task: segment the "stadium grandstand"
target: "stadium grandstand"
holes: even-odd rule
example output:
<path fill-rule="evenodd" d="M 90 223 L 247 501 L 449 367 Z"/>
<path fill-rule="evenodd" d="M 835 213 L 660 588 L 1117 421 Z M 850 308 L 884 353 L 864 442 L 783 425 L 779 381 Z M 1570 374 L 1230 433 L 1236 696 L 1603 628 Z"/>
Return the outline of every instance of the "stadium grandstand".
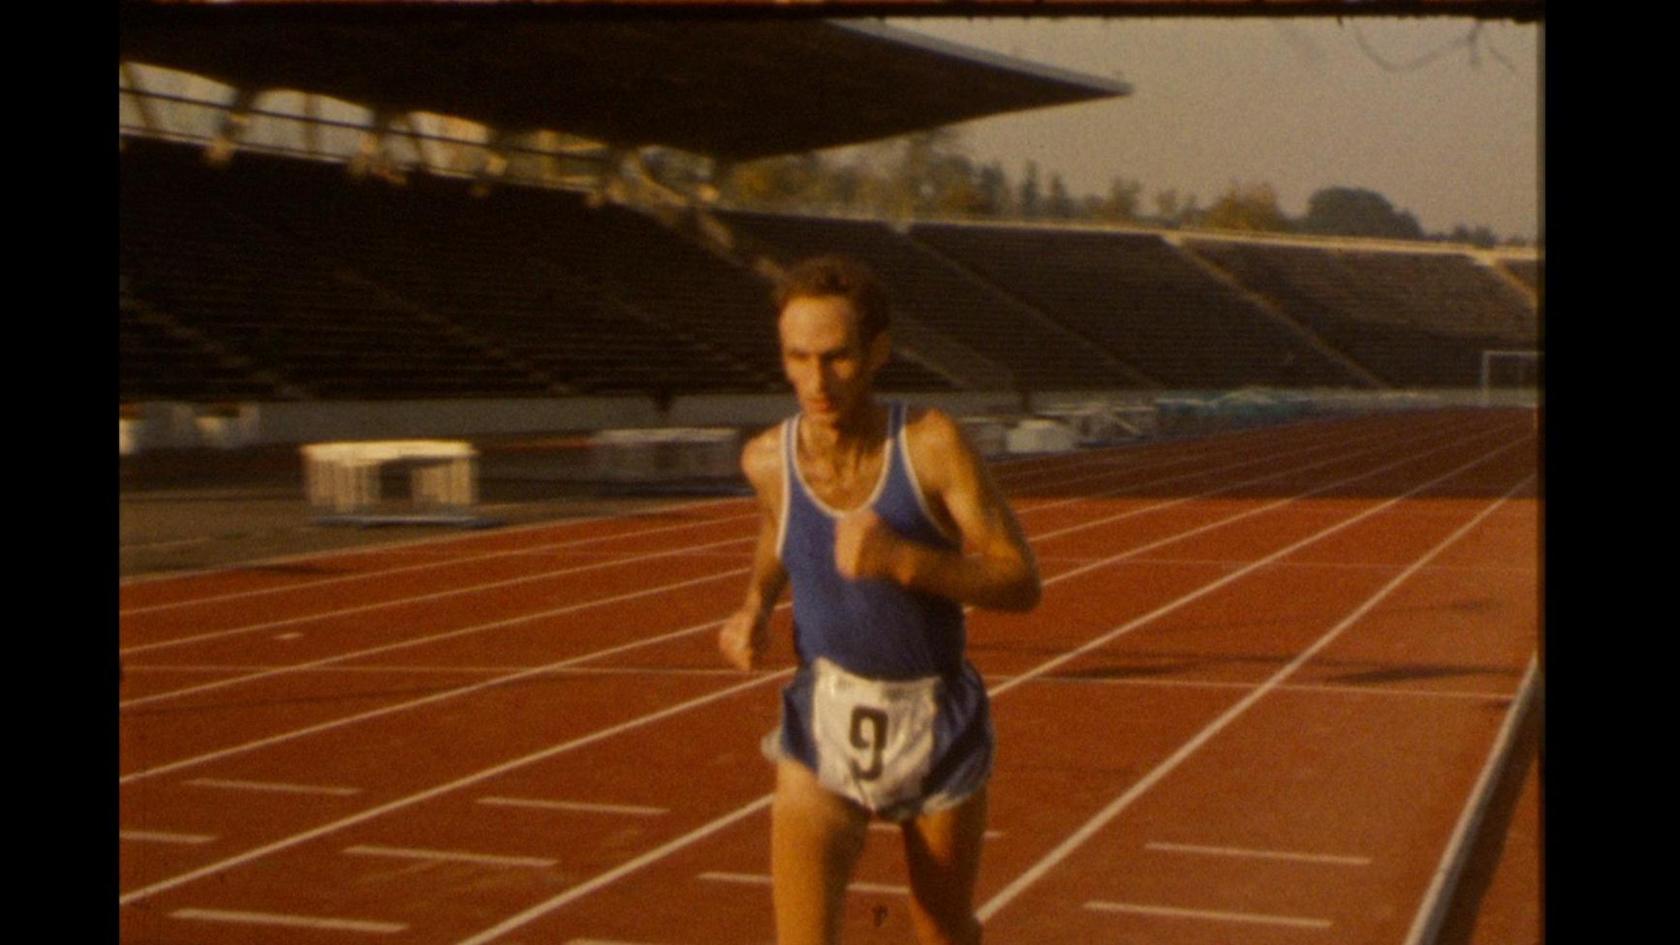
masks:
<path fill-rule="evenodd" d="M 470 19 L 415 15 L 373 31 L 355 16 L 194 17 L 146 6 L 124 25 L 121 79 L 119 394 L 131 425 L 161 401 L 199 412 L 246 404 L 249 441 L 392 434 L 392 414 L 376 414 L 375 429 L 311 428 L 301 417 L 311 403 L 457 400 L 590 404 L 588 412 L 529 410 L 537 428 L 718 422 L 695 398 L 773 396 L 786 389 L 766 322 L 766 291 L 776 266 L 813 251 L 849 251 L 880 269 L 898 299 L 897 351 L 883 387 L 1023 411 L 1068 397 L 1147 404 L 1152 396 L 1244 390 L 1462 394 L 1536 382 L 1532 366 L 1490 379 L 1484 352 L 1536 352 L 1540 263 L 1533 253 L 1397 244 L 966 222 L 856 220 L 771 214 L 721 206 L 704 181 L 661 179 L 660 149 L 679 149 L 725 169 L 730 162 L 869 139 L 989 113 L 1128 94 L 1123 83 L 1068 74 L 861 23 L 809 20 L 724 22 L 702 32 L 642 19 L 528 25 L 506 65 L 451 76 L 486 60 Z M 816 124 L 787 103 L 835 92 L 808 86 L 811 75 L 843 75 L 878 108 L 830 111 Z M 507 96 L 537 56 L 568 62 L 567 82 Z M 455 410 L 432 422 L 411 410 L 403 434 L 466 433 Z M 662 78 L 640 85 L 627 64 L 653 55 L 673 64 Z M 161 424 L 133 425 L 132 442 L 175 445 Z M 389 73 L 341 68 L 350 60 L 407 62 Z M 767 411 L 737 404 L 721 411 L 752 423 Z M 932 91 L 956 80 L 973 93 L 956 99 Z M 607 107 L 632 93 L 638 108 Z"/>
<path fill-rule="evenodd" d="M 1202 431 L 1274 417 L 1420 403 L 1534 403 L 1539 393 L 1541 262 L 1536 251 L 1124 227 L 801 215 L 728 205 L 715 183 L 739 162 L 874 140 L 987 115 L 1129 95 L 1127 84 L 973 50 L 868 21 L 732 18 L 706 25 L 644 17 L 490 18 L 474 5 L 422 5 L 384 16 L 356 6 L 130 4 L 122 5 L 119 162 L 119 433 L 123 455 L 201 447 L 289 446 L 322 441 L 732 427 L 739 431 L 779 417 L 787 395 L 769 322 L 768 291 L 780 267 L 807 254 L 841 251 L 863 259 L 883 275 L 896 300 L 895 351 L 880 384 L 971 417 L 985 444 L 1001 450 L 1004 426 L 1054 416 L 1080 441 Z M 563 83 L 539 78 L 563 62 Z"/>

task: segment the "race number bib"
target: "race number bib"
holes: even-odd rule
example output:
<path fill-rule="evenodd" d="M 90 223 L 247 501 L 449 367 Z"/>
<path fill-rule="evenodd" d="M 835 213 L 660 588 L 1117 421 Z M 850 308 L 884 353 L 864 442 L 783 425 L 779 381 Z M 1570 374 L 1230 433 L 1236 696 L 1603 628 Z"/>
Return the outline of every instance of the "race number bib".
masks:
<path fill-rule="evenodd" d="M 939 677 L 902 681 L 873 680 L 855 675 L 820 657 L 814 664 L 813 729 L 819 764 L 818 779 L 826 788 L 849 797 L 872 810 L 880 810 L 917 795 L 931 765 L 935 741 L 935 726 Z"/>

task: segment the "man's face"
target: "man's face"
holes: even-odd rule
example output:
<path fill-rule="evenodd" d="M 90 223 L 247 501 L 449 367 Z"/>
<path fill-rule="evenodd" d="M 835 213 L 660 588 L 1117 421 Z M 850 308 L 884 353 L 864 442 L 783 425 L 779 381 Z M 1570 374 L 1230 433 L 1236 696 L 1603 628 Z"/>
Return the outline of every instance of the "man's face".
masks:
<path fill-rule="evenodd" d="M 891 347 L 884 331 L 865 346 L 857 332 L 858 315 L 849 301 L 840 296 L 800 296 L 789 301 L 778 319 L 783 366 L 805 416 L 816 422 L 831 426 L 840 424 L 867 400 L 874 374 L 886 361 Z"/>

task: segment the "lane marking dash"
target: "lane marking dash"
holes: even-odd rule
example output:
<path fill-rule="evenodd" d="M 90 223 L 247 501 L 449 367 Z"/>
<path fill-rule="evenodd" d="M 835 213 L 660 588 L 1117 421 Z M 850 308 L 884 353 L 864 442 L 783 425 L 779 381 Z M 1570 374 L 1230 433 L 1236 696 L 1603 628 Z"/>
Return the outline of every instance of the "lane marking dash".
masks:
<path fill-rule="evenodd" d="M 1145 844 L 1146 849 L 1173 852 L 1294 861 L 1356 866 L 1367 866 L 1373 862 L 1369 857 L 1267 850 L 1161 842 L 1150 842 Z"/>
<path fill-rule="evenodd" d="M 338 796 L 348 796 L 362 793 L 360 788 L 325 786 L 223 779 L 201 778 L 182 782 L 188 785 L 236 790 L 245 790 L 284 793 L 319 794 Z"/>
<path fill-rule="evenodd" d="M 1086 910 L 1129 913 L 1178 918 L 1190 918 L 1220 921 L 1275 925 L 1304 928 L 1327 929 L 1333 924 L 1326 919 L 1280 916 L 1248 913 L 1193 909 L 1114 902 L 1090 901 L 1083 904 Z"/>
<path fill-rule="evenodd" d="M 189 834 L 160 831 L 130 830 L 121 830 L 119 834 L 119 840 L 142 842 L 152 842 L 178 844 L 203 844 L 212 842 L 217 839 L 214 835 Z"/>
<path fill-rule="evenodd" d="M 445 862 L 458 862 L 502 866 L 518 866 L 544 868 L 554 866 L 558 860 L 547 858 L 505 855 L 484 854 L 461 851 L 392 847 L 373 845 L 359 845 L 343 849 L 343 853 L 350 855 L 377 856 Z"/>
<path fill-rule="evenodd" d="M 710 881 L 769 886 L 773 882 L 768 874 L 755 874 L 720 872 L 700 873 L 697 878 Z M 872 883 L 859 881 L 848 884 L 847 890 L 853 892 L 879 893 L 897 895 L 910 895 L 908 886 Z"/>
<path fill-rule="evenodd" d="M 246 924 L 268 925 L 299 928 L 364 932 L 386 934 L 404 931 L 408 928 L 406 924 L 368 920 L 263 913 L 210 909 L 183 908 L 169 914 L 174 918 Z"/>
<path fill-rule="evenodd" d="M 901 824 L 887 821 L 872 821 L 867 828 L 872 831 L 898 833 L 901 829 Z M 983 838 L 989 840 L 999 839 L 1004 835 L 1002 831 L 989 829 L 984 831 Z"/>
<path fill-rule="evenodd" d="M 478 798 L 477 803 L 484 805 L 559 810 L 577 812 L 621 814 L 631 816 L 659 816 L 669 813 L 669 809 L 656 807 L 555 800 L 514 798 L 493 796 Z"/>

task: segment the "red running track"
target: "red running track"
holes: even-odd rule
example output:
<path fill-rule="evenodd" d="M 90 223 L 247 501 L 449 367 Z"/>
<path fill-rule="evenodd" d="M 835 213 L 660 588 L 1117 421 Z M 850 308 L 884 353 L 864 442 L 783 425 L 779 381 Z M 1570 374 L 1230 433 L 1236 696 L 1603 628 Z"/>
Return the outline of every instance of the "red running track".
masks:
<path fill-rule="evenodd" d="M 1491 772 L 1534 682 L 1538 630 L 1536 448 L 1531 412 L 1434 411 L 1329 421 L 1002 464 L 996 469 L 1038 553 L 1047 594 L 1033 615 L 970 614 L 970 655 L 992 687 L 1000 748 L 979 898 L 988 942 L 1415 943 L 1434 935 Z M 571 522 L 125 584 L 121 590 L 120 926 L 123 942 L 624 943 L 674 945 L 771 941 L 766 807 L 772 771 L 756 752 L 792 663 L 784 612 L 772 667 L 752 674 L 723 669 L 712 644 L 716 626 L 739 602 L 755 530 L 749 502 L 719 499 L 628 517 Z M 847 943 L 911 941 L 896 837 L 873 834 L 848 901 Z"/>

